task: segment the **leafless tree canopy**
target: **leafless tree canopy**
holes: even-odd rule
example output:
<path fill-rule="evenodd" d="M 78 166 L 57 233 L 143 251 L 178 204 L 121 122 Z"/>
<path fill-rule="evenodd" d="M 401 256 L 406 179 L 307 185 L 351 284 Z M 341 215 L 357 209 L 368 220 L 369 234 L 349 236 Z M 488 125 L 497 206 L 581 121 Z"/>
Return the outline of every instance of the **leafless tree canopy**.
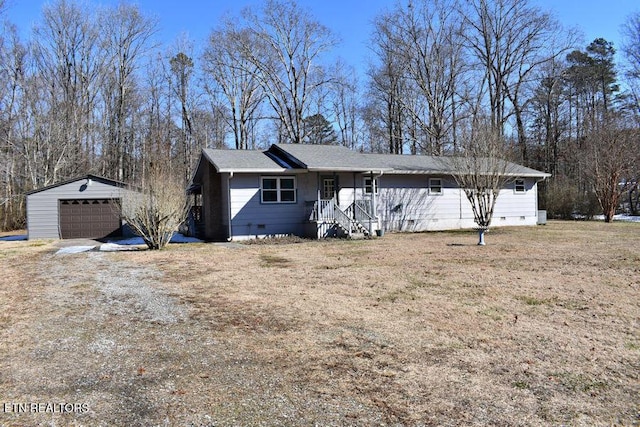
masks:
<path fill-rule="evenodd" d="M 481 230 L 486 230 L 490 226 L 499 192 L 517 177 L 514 169 L 515 165 L 505 159 L 507 152 L 505 138 L 487 121 L 472 128 L 461 137 L 461 148 L 459 154 L 442 160 L 449 163 L 454 171 L 454 177 L 459 187 L 463 189 L 466 196 L 472 207 L 475 222 Z"/>
<path fill-rule="evenodd" d="M 202 147 L 263 148 L 274 142 L 305 143 L 319 138 L 307 135 L 313 121 L 323 122 L 324 140 L 364 151 L 447 156 L 465 151 L 468 130 L 487 118 L 491 131 L 516 151 L 516 162 L 554 174 L 541 188 L 540 206 L 552 216 L 605 212 L 640 213 L 639 162 L 621 171 L 620 182 L 627 182 L 615 208 L 605 208 L 593 182 L 601 169 L 603 154 L 626 153 L 636 148 L 634 135 L 640 127 L 640 18 L 636 12 L 624 24 L 624 43 L 619 47 L 600 37 L 585 45 L 577 43 L 572 31 L 565 30 L 552 15 L 529 0 L 412 0 L 391 5 L 376 16 L 371 25 L 370 60 L 366 72 L 359 75 L 354 58 L 330 59 L 340 39 L 296 0 L 270 0 L 215 22 L 201 52 L 194 48 L 199 43 L 183 37 L 164 47 L 157 42 L 159 22 L 130 3 L 101 7 L 76 0 L 58 0 L 45 4 L 27 39 L 9 22 L 3 21 L 0 43 L 0 228 L 11 229 L 24 226 L 24 192 L 68 178 L 90 173 L 145 186 L 151 164 L 160 164 L 186 184 Z M 13 3 L 0 0 L 0 15 L 4 20 Z M 615 63 L 618 47 L 628 66 Z"/>
<path fill-rule="evenodd" d="M 209 80 L 205 88 L 214 99 L 217 91 L 223 96 L 225 103 L 228 107 L 225 116 L 227 122 L 233 133 L 234 145 L 236 149 L 242 149 L 255 148 L 257 143 L 255 131 L 260 115 L 260 108 L 265 96 L 259 77 L 259 67 L 253 64 L 243 52 L 254 45 L 253 40 L 254 35 L 247 29 L 236 28 L 232 22 L 225 22 L 222 28 L 214 30 L 211 34 L 202 59 L 205 78 Z"/>
<path fill-rule="evenodd" d="M 612 221 L 624 193 L 636 187 L 638 178 L 637 165 L 640 158 L 640 134 L 637 129 L 626 129 L 619 120 L 610 120 L 597 130 L 589 134 L 587 142 L 587 177 L 590 183 L 603 211 L 606 223 Z"/>

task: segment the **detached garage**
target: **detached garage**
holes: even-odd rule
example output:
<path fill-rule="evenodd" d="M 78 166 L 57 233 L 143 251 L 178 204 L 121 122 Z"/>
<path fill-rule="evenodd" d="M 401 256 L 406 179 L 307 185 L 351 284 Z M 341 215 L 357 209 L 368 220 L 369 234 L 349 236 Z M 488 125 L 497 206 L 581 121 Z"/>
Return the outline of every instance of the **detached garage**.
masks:
<path fill-rule="evenodd" d="M 27 193 L 27 226 L 29 239 L 52 239 L 86 238 L 97 239 L 122 235 L 122 222 L 119 208 L 121 199 L 127 190 L 124 183 L 93 175 L 88 175 L 59 183 Z"/>

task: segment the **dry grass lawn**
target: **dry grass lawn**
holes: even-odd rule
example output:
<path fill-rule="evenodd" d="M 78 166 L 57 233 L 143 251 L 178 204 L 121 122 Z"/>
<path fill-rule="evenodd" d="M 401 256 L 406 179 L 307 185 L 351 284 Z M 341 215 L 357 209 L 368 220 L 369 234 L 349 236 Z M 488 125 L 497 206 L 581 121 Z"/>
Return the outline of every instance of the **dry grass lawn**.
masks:
<path fill-rule="evenodd" d="M 0 330 L 2 334 L 0 382 L 0 425 L 181 426 L 282 425 L 431 425 L 435 426 L 640 425 L 640 223 L 551 222 L 545 227 L 499 229 L 487 234 L 487 247 L 477 247 L 473 232 L 389 234 L 377 240 L 257 244 L 231 247 L 209 244 L 171 245 L 167 251 L 54 255 L 51 242 L 0 242 Z M 87 410 L 61 414 L 15 410 L 20 403 L 83 403 Z"/>

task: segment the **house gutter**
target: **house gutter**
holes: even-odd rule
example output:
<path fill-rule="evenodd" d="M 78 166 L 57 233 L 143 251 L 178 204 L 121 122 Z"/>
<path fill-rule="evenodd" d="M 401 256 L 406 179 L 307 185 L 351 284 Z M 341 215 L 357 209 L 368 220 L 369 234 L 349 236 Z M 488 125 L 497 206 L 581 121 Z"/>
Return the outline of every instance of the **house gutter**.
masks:
<path fill-rule="evenodd" d="M 228 234 L 227 241 L 232 241 L 233 239 L 232 213 L 231 206 L 232 205 L 231 200 L 231 195 L 230 182 L 234 175 L 234 171 L 230 171 L 227 177 L 227 181 L 228 209 Z"/>

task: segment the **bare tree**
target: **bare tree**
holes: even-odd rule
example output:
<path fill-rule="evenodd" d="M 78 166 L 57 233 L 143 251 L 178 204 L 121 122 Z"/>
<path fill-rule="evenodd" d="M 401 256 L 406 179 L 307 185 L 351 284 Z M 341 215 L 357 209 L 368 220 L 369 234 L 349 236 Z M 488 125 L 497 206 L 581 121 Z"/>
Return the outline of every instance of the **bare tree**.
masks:
<path fill-rule="evenodd" d="M 179 146 L 177 150 L 178 159 L 181 159 L 184 181 L 185 185 L 191 176 L 191 170 L 195 152 L 193 149 L 193 129 L 191 109 L 189 105 L 190 87 L 194 64 L 192 59 L 183 52 L 180 52 L 170 59 L 170 66 L 174 82 L 173 87 L 178 99 L 180 106 L 181 128 L 179 142 Z"/>
<path fill-rule="evenodd" d="M 25 48 L 19 41 L 16 28 L 8 23 L 3 37 L 0 37 L 0 107 L 0 160 L 0 182 L 3 192 L 0 196 L 0 216 L 3 220 L 0 224 L 0 230 L 10 230 L 22 226 L 22 220 L 23 198 L 20 194 L 30 183 L 25 174 L 24 166 L 26 158 L 22 157 L 23 152 L 18 130 L 21 116 L 25 112 L 20 108 L 21 102 L 24 98 L 21 93 L 25 82 L 25 65 L 27 53 Z"/>
<path fill-rule="evenodd" d="M 640 119 L 640 12 L 637 12 L 628 17 L 623 29 L 624 38 L 623 51 L 627 59 L 628 65 L 627 75 L 631 88 L 634 105 L 634 112 L 638 119 Z"/>
<path fill-rule="evenodd" d="M 399 39 L 396 44 L 401 51 L 403 62 L 407 69 L 407 76 L 414 84 L 416 91 L 409 92 L 407 96 L 406 109 L 420 128 L 426 135 L 428 141 L 421 151 L 431 154 L 440 155 L 444 154 L 447 140 L 453 142 L 456 137 L 451 133 L 454 126 L 455 110 L 458 86 L 465 68 L 461 35 L 464 31 L 463 22 L 459 15 L 455 0 L 423 0 L 409 3 L 405 8 L 401 6 L 394 17 L 397 21 Z M 414 98 L 418 102 L 410 102 Z"/>
<path fill-rule="evenodd" d="M 172 116 L 171 90 L 165 66 L 165 61 L 159 51 L 156 55 L 152 55 L 144 69 L 144 77 L 143 83 L 145 95 L 142 107 L 142 113 L 138 121 L 139 125 L 142 129 L 143 134 L 138 143 L 137 147 L 140 179 L 138 180 L 143 187 L 146 183 L 147 169 L 149 165 L 165 162 L 170 162 L 167 167 L 172 168 L 172 138 L 175 128 Z"/>
<path fill-rule="evenodd" d="M 404 64 L 405 58 L 398 48 L 397 43 L 400 38 L 398 26 L 392 24 L 395 20 L 394 13 L 389 13 L 378 16 L 374 22 L 375 28 L 372 43 L 372 48 L 378 60 L 378 64 L 372 66 L 369 72 L 369 92 L 371 96 L 369 101 L 371 114 L 377 109 L 377 115 L 386 133 L 387 151 L 393 154 L 402 154 L 404 150 L 405 138 L 404 131 L 406 127 L 408 115 L 404 108 L 407 103 L 403 98 L 410 95 L 407 89 L 406 68 Z M 373 119 L 373 114 L 368 118 Z"/>
<path fill-rule="evenodd" d="M 617 120 L 610 120 L 593 132 L 587 138 L 587 166 L 586 173 L 603 211 L 605 222 L 611 222 L 620 204 L 622 195 L 634 184 L 637 177 L 640 146 L 640 132 L 636 129 L 624 128 L 622 118 Z"/>
<path fill-rule="evenodd" d="M 332 80 L 323 78 L 326 74 L 321 72 L 321 56 L 336 45 L 336 41 L 329 29 L 318 22 L 293 0 L 267 0 L 257 13 L 250 9 L 245 9 L 244 15 L 248 22 L 251 33 L 251 45 L 242 45 L 242 55 L 258 70 L 256 74 L 267 98 L 285 132 L 284 136 L 289 142 L 301 144 L 304 140 L 304 118 L 307 114 L 311 95 L 323 87 L 330 84 Z"/>
<path fill-rule="evenodd" d="M 212 32 L 202 58 L 204 71 L 213 81 L 206 86 L 211 99 L 216 99 L 215 93 L 218 89 L 223 95 L 229 108 L 228 124 L 234 134 L 235 149 L 246 149 L 255 145 L 255 141 L 251 140 L 253 134 L 252 129 L 257 124 L 259 109 L 264 99 L 264 93 L 261 87 L 260 68 L 245 55 L 247 47 L 252 45 L 253 34 L 250 30 L 237 28 L 230 22 L 226 22 L 223 27 Z"/>
<path fill-rule="evenodd" d="M 142 57 L 152 49 L 151 38 L 155 33 L 157 25 L 155 21 L 144 16 L 136 6 L 124 4 L 120 4 L 113 9 L 108 10 L 103 16 L 101 34 L 106 57 L 110 68 L 103 84 L 102 89 L 106 115 L 104 118 L 107 131 L 104 137 L 105 145 L 102 150 L 107 162 L 104 166 L 103 171 L 121 181 L 132 177 L 125 176 L 125 160 L 132 154 L 134 145 L 127 125 L 131 123 L 137 85 L 135 71 L 140 67 Z"/>
<path fill-rule="evenodd" d="M 624 26 L 624 35 L 625 37 L 623 46 L 623 50 L 629 61 L 632 72 L 640 77 L 640 12 L 636 12 L 629 16 Z"/>
<path fill-rule="evenodd" d="M 453 172 L 453 176 L 458 185 L 464 192 L 471 205 L 479 236 L 478 245 L 485 245 L 484 234 L 490 227 L 496 202 L 501 189 L 518 177 L 514 174 L 516 165 L 505 160 L 507 151 L 505 139 L 490 121 L 480 122 L 476 121 L 476 125 L 461 138 L 461 154 L 441 160 L 448 164 Z"/>
<path fill-rule="evenodd" d="M 549 60 L 557 57 L 567 50 L 571 43 L 571 38 L 559 42 L 560 28 L 550 14 L 530 5 L 529 0 L 466 0 L 468 7 L 462 10 L 466 25 L 465 38 L 468 47 L 479 63 L 489 99 L 490 123 L 502 135 L 507 119 L 514 114 L 522 160 L 527 160 L 526 129 L 523 116 L 526 98 L 523 99 L 523 90 L 532 72 Z"/>
<path fill-rule="evenodd" d="M 548 61 L 535 76 L 537 85 L 529 101 L 531 108 L 531 115 L 533 122 L 532 130 L 533 136 L 539 143 L 541 160 L 537 163 L 542 165 L 547 172 L 555 175 L 559 167 L 562 145 L 569 136 L 568 132 L 569 122 L 564 113 L 566 111 L 567 97 L 565 93 L 565 83 L 563 75 L 566 65 L 560 61 Z"/>
<path fill-rule="evenodd" d="M 359 126 L 359 114 L 360 104 L 358 98 L 358 84 L 354 69 L 347 67 L 343 63 L 338 63 L 335 73 L 336 75 L 331 95 L 332 112 L 335 118 L 339 131 L 339 136 L 340 144 L 348 147 L 354 149 L 360 148 L 361 142 Z"/>
<path fill-rule="evenodd" d="M 59 172 L 63 175 L 79 173 L 77 169 L 88 170 L 90 161 L 86 153 L 95 152 L 94 141 L 90 138 L 95 127 L 95 107 L 99 81 L 102 69 L 103 59 L 98 43 L 98 32 L 95 18 L 88 10 L 73 1 L 60 0 L 43 8 L 43 20 L 34 30 L 35 37 L 32 46 L 32 50 L 37 70 L 37 78 L 42 80 L 42 88 L 46 90 L 46 96 L 40 99 L 48 104 L 47 116 L 50 121 L 47 144 L 56 144 L 65 154 L 55 166 L 49 170 L 53 175 L 50 179 L 57 180 Z"/>

